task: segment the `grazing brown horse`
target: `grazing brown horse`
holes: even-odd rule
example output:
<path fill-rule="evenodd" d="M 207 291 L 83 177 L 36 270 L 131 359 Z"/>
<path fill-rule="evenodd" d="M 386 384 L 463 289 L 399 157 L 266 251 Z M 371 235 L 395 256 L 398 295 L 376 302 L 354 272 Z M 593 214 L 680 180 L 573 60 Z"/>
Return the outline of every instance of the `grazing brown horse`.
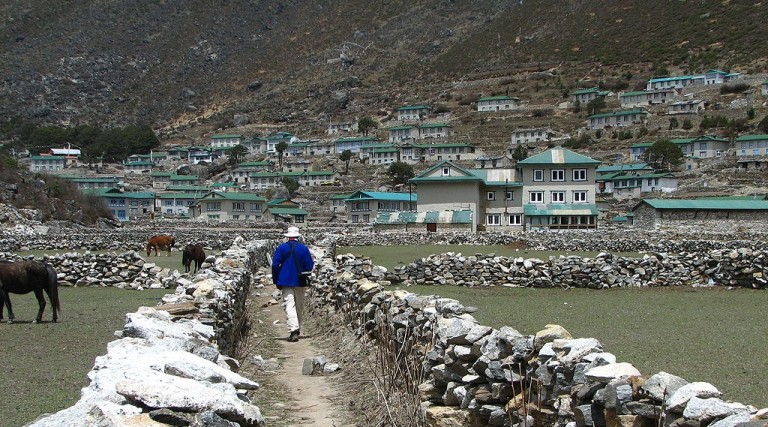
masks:
<path fill-rule="evenodd" d="M 194 261 L 195 263 L 195 268 L 194 272 L 196 273 L 206 258 L 206 254 L 205 253 L 202 245 L 198 244 L 188 244 L 183 251 L 182 258 L 182 262 L 185 268 L 185 273 L 190 271 L 191 262 Z"/>
<path fill-rule="evenodd" d="M 154 248 L 155 256 L 158 256 L 158 250 L 168 251 L 166 256 L 170 256 L 171 252 L 171 249 L 175 243 L 174 237 L 167 235 L 155 235 L 150 238 L 147 244 L 146 251 L 149 257 Z"/>
<path fill-rule="evenodd" d="M 39 304 L 39 310 L 34 323 L 41 322 L 46 303 L 43 292 L 47 293 L 52 306 L 52 322 L 58 321 L 57 311 L 61 310 L 59 300 L 57 274 L 50 264 L 34 261 L 21 261 L 17 262 L 6 262 L 0 263 L 0 319 L 3 319 L 2 311 L 3 306 L 7 307 L 8 315 L 8 323 L 13 323 L 15 318 L 9 297 L 9 293 L 22 294 L 34 292 Z"/>

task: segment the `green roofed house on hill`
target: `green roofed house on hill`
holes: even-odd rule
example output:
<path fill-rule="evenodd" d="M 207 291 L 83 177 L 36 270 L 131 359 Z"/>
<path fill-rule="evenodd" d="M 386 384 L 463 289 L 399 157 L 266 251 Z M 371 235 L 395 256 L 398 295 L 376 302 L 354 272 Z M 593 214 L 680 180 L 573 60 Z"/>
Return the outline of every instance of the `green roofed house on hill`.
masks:
<path fill-rule="evenodd" d="M 380 212 L 411 211 L 416 211 L 417 197 L 416 193 L 399 192 L 387 192 L 367 191 L 359 190 L 352 194 L 345 200 L 347 220 L 352 223 L 372 223 Z"/>
<path fill-rule="evenodd" d="M 211 191 L 203 197 L 197 200 L 195 204 L 189 208 L 190 218 L 195 219 L 205 219 L 215 221 L 240 220 L 260 220 L 267 206 L 267 202 L 265 198 L 253 193 L 235 192 L 224 193 Z"/>

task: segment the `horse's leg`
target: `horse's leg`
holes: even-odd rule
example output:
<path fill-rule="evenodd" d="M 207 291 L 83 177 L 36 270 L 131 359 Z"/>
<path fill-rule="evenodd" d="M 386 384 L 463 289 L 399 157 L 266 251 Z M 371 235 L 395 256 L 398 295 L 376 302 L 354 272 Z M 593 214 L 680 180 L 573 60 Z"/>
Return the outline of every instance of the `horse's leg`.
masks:
<path fill-rule="evenodd" d="M 37 323 L 41 322 L 43 313 L 46 306 L 46 303 L 43 290 L 41 289 L 36 289 L 34 292 L 39 304 L 39 310 L 36 318 L 34 322 L 32 323 Z"/>
<path fill-rule="evenodd" d="M 8 319 L 7 323 L 12 324 L 10 323 L 14 323 L 15 317 L 12 310 L 12 305 L 9 297 L 9 293 L 7 291 L 3 290 L 1 291 L 4 302 L 6 309 L 7 307 L 8 315 Z M 1 311 L 2 307 L 0 307 Z"/>

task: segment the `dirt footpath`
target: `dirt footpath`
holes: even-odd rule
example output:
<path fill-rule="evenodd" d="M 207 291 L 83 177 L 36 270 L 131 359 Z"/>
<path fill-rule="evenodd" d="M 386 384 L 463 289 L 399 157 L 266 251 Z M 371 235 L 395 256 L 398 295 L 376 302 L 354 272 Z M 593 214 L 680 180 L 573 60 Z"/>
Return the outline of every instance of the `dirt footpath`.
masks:
<path fill-rule="evenodd" d="M 356 425 L 343 418 L 343 408 L 339 408 L 336 403 L 343 400 L 336 389 L 331 386 L 329 377 L 322 375 L 303 375 L 302 370 L 305 360 L 323 354 L 315 345 L 311 334 L 302 329 L 302 334 L 298 342 L 287 342 L 288 331 L 285 322 L 285 313 L 281 305 L 270 296 L 274 288 L 269 286 L 252 297 L 250 301 L 252 326 L 247 359 L 259 354 L 265 359 L 275 359 L 279 362 L 276 368 L 255 371 L 251 373 L 250 359 L 243 364 L 243 373 L 261 384 L 262 388 L 256 393 L 253 399 L 255 404 L 260 407 L 269 427 L 280 426 L 348 427 Z M 340 372 L 330 375 L 344 375 Z"/>

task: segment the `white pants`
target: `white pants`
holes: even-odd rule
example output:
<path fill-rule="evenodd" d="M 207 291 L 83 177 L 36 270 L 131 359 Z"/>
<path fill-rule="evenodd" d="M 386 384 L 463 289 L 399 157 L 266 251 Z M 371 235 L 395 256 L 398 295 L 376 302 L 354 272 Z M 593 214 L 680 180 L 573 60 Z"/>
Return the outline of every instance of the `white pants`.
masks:
<path fill-rule="evenodd" d="M 287 319 L 287 325 L 289 332 L 298 331 L 302 322 L 304 305 L 305 288 L 301 287 L 283 287 L 282 292 Z"/>

